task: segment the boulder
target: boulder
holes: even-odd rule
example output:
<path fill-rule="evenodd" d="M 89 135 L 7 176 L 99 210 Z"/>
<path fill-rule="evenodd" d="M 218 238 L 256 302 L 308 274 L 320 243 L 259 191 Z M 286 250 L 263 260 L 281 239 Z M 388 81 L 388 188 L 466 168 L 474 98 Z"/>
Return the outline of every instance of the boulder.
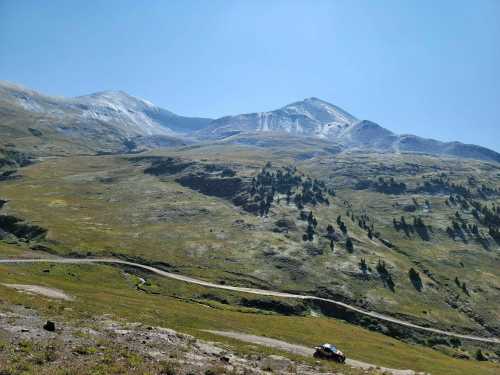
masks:
<path fill-rule="evenodd" d="M 56 327 L 55 328 L 55 323 L 51 321 L 47 321 L 43 327 L 46 331 L 53 332 L 55 331 Z"/>
<path fill-rule="evenodd" d="M 274 223 L 275 227 L 273 230 L 276 232 L 284 232 L 293 231 L 297 230 L 297 227 L 294 221 L 286 218 L 283 218 L 279 219 Z"/>

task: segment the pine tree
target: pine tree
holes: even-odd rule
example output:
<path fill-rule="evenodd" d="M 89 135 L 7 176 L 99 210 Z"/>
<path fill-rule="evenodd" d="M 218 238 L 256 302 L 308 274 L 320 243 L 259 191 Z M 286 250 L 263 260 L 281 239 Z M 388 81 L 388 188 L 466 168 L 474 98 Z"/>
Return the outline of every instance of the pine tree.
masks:
<path fill-rule="evenodd" d="M 359 267 L 363 274 L 365 275 L 367 274 L 368 266 L 367 266 L 365 258 L 361 258 L 360 262 L 359 263 Z"/>
<path fill-rule="evenodd" d="M 469 291 L 468 290 L 465 282 L 463 282 L 462 287 L 462 291 L 467 295 L 469 295 Z"/>
<path fill-rule="evenodd" d="M 409 272 L 408 273 L 410 280 L 417 291 L 418 289 L 419 293 L 422 289 L 422 285 L 423 286 L 421 278 L 419 274 L 414 268 L 410 268 Z"/>
<path fill-rule="evenodd" d="M 340 228 L 343 233 L 346 234 L 347 232 L 347 228 L 344 222 L 341 222 L 340 224 Z"/>
<path fill-rule="evenodd" d="M 478 349 L 475 354 L 475 359 L 479 361 L 487 361 L 488 359 L 484 355 L 481 350 L 482 349 Z"/>
<path fill-rule="evenodd" d="M 349 236 L 346 240 L 346 250 L 351 253 L 354 251 L 354 246 L 351 238 Z"/>
<path fill-rule="evenodd" d="M 309 223 L 306 231 L 307 239 L 308 241 L 312 241 L 314 239 L 314 235 L 315 233 L 314 228 L 312 224 L 313 223 Z"/>

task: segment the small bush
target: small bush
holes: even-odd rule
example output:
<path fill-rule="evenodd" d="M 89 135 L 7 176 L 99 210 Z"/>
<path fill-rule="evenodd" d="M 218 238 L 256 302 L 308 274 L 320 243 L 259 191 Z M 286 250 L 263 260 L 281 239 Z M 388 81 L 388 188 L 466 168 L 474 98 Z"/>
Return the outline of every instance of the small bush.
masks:
<path fill-rule="evenodd" d="M 223 366 L 220 366 L 216 367 L 212 367 L 206 370 L 205 371 L 205 375 L 220 375 L 225 374 L 227 373 L 224 367 Z"/>
<path fill-rule="evenodd" d="M 97 351 L 98 350 L 94 347 L 88 346 L 80 346 L 76 348 L 75 348 L 74 352 L 81 355 L 91 355 L 96 353 Z"/>
<path fill-rule="evenodd" d="M 178 369 L 177 365 L 174 362 L 168 361 L 164 362 L 163 361 L 160 365 L 160 372 L 158 372 L 162 375 L 175 375 L 178 373 Z"/>
<path fill-rule="evenodd" d="M 479 361 L 486 361 L 488 360 L 486 356 L 482 353 L 481 349 L 478 349 L 475 354 L 475 359 Z"/>

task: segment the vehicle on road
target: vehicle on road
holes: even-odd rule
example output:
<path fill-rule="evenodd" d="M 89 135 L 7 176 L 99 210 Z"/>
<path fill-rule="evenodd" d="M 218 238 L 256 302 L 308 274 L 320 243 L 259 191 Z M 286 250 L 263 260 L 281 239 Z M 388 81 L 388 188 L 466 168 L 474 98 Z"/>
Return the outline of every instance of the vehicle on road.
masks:
<path fill-rule="evenodd" d="M 336 348 L 334 345 L 328 344 L 323 344 L 323 345 L 316 347 L 315 348 L 314 356 L 315 358 L 331 360 L 335 361 L 339 363 L 344 363 L 346 359 L 346 357 L 344 353 Z"/>

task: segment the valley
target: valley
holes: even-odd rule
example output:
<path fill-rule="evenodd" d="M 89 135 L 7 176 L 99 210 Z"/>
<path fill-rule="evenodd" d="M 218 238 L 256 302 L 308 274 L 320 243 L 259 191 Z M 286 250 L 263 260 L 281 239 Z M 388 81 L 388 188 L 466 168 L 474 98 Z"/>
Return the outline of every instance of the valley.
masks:
<path fill-rule="evenodd" d="M 124 94 L 106 92 L 79 98 L 54 100 L 16 87 L 16 103 L 9 88 L 1 94 L 0 143 L 0 259 L 11 259 L 116 259 L 122 265 L 58 264 L 0 264 L 0 283 L 54 288 L 72 297 L 61 301 L 0 285 L 2 306 L 8 311 L 19 305 L 28 306 L 39 315 L 71 327 L 86 326 L 108 314 L 122 325 L 137 323 L 172 329 L 208 342 L 220 343 L 238 358 L 241 373 L 252 356 L 291 354 L 245 343 L 207 331 L 233 331 L 312 347 L 322 342 L 335 342 L 355 359 L 383 367 L 438 374 L 492 374 L 498 371 L 500 324 L 500 166 L 495 151 L 459 144 L 416 149 L 400 147 L 403 139 L 316 98 L 292 104 L 274 112 L 226 117 L 216 120 L 180 117 Z M 312 373 L 328 371 L 357 374 L 359 370 L 292 355 L 292 364 Z M 131 349 L 145 367 L 156 366 L 139 343 Z M 175 275 L 179 280 L 166 279 L 126 262 L 136 263 Z M 13 351 L 20 343 L 1 326 L 3 345 Z M 89 338 L 91 363 L 102 366 L 94 353 L 105 353 Z M 43 372 L 52 366 L 49 361 L 27 364 Z M 182 277 L 203 280 L 206 285 L 183 284 Z M 247 289 L 269 291 L 269 295 L 243 293 Z M 14 356 L 1 357 L 15 368 Z M 281 293 L 312 298 L 285 298 Z M 75 129 L 61 131 L 62 122 Z M 456 332 L 456 338 L 438 331 Z M 176 366 L 186 359 L 175 357 Z M 205 287 L 214 284 L 222 290 Z M 361 314 L 356 309 L 373 313 Z"/>

